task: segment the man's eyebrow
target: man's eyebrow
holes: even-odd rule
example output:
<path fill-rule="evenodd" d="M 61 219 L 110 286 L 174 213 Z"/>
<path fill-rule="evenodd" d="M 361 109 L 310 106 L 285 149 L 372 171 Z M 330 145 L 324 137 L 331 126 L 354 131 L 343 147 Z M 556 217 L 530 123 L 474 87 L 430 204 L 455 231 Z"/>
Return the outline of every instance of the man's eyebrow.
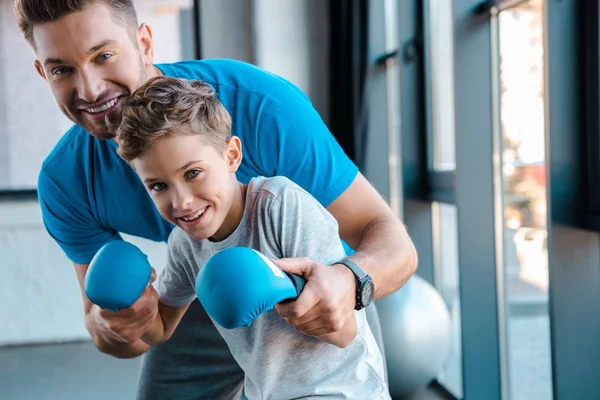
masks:
<path fill-rule="evenodd" d="M 52 64 L 64 64 L 64 62 L 62 59 L 58 58 L 48 58 L 43 62 L 44 66 L 46 66 Z"/>
<path fill-rule="evenodd" d="M 109 45 L 116 44 L 117 42 L 113 40 L 109 39 L 107 39 L 96 45 L 90 48 L 86 53 L 88 55 L 92 54 L 102 48 Z M 65 64 L 65 61 L 59 58 L 55 58 L 51 57 L 45 60 L 43 64 L 46 66 L 52 64 Z"/>
<path fill-rule="evenodd" d="M 107 39 L 96 45 L 92 47 L 87 51 L 87 55 L 90 55 L 95 52 L 104 47 L 110 45 L 118 43 L 115 40 Z"/>

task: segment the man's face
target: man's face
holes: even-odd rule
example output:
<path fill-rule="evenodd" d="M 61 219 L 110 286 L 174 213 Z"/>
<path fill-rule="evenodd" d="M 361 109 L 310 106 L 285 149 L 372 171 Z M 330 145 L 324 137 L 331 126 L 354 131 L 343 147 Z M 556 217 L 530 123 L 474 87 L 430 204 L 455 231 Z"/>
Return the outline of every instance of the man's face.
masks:
<path fill-rule="evenodd" d="M 47 80 L 59 107 L 67 117 L 90 132 L 94 136 L 101 139 L 107 139 L 112 137 L 107 128 L 106 119 L 114 120 L 122 111 L 122 106 L 125 100 L 154 73 L 151 31 L 146 25 L 128 28 L 116 18 L 110 8 L 102 4 L 97 4 L 83 11 L 71 13 L 54 22 L 36 26 L 33 31 L 37 58 L 35 65 L 39 74 Z"/>
<path fill-rule="evenodd" d="M 168 221 L 184 230 L 188 235 L 197 240 L 210 238 L 221 240 L 228 236 L 237 226 L 243 210 L 243 204 L 236 204 L 236 199 L 240 198 L 239 193 L 240 187 L 235 177 L 235 173 L 241 161 L 241 145 L 238 138 L 232 137 L 224 150 L 220 151 L 211 145 L 204 143 L 199 135 L 175 134 L 160 140 L 151 148 L 141 156 L 132 161 L 132 165 L 142 181 L 161 215 Z"/>

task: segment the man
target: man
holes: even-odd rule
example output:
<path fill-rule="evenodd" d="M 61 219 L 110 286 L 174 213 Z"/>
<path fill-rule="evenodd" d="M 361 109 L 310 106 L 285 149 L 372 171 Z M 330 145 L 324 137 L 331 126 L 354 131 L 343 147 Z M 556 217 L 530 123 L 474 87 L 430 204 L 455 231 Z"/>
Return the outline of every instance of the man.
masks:
<path fill-rule="evenodd" d="M 240 138 L 246 155 L 236 176 L 245 184 L 254 176 L 284 175 L 303 187 L 331 212 L 339 224 L 341 238 L 357 252 L 332 266 L 325 266 L 306 259 L 289 259 L 279 262 L 280 268 L 304 276 L 308 282 L 299 300 L 276 308 L 286 321 L 303 333 L 318 336 L 341 330 L 351 318 L 354 309 L 368 306 L 371 300 L 386 296 L 401 287 L 417 268 L 417 254 L 403 225 L 343 152 L 306 97 L 290 83 L 250 65 L 229 60 L 195 61 L 158 65 L 153 64 L 152 32 L 146 24 L 139 25 L 131 0 L 15 0 L 15 13 L 22 31 L 36 54 L 35 69 L 48 83 L 59 107 L 76 125 L 67 132 L 44 162 L 38 181 L 38 189 L 44 222 L 48 231 L 72 261 L 81 287 L 90 261 L 97 250 L 107 241 L 118 239 L 121 232 L 165 242 L 173 227 L 162 219 L 135 173 L 118 155 L 106 122 L 118 119 L 123 101 L 149 78 L 162 74 L 188 79 L 201 79 L 214 87 L 233 120 L 233 134 Z M 151 348 L 139 339 L 147 329 L 157 311 L 153 292 L 149 288 L 133 306 L 117 313 L 101 310 L 82 294 L 87 328 L 98 350 L 117 357 L 134 357 L 144 354 L 138 395 L 140 399 L 232 398 L 239 389 L 243 376 L 224 342 L 197 301 L 191 306 L 170 342 Z"/>

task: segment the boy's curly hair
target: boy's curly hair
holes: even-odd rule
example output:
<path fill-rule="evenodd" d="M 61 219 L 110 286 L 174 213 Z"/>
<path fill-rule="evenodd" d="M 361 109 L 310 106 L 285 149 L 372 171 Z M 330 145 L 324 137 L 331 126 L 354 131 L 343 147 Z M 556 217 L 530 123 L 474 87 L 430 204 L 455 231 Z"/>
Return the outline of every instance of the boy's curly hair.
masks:
<path fill-rule="evenodd" d="M 162 138 L 175 133 L 201 135 L 203 141 L 220 150 L 224 148 L 231 136 L 231 118 L 228 112 L 217 98 L 215 90 L 209 85 L 201 81 L 193 81 L 164 76 L 158 76 L 151 79 L 134 92 L 130 99 L 125 103 L 121 119 L 114 123 L 110 124 L 110 129 L 115 135 L 115 140 L 118 145 L 118 154 L 125 160 L 129 162 L 143 154 Z"/>

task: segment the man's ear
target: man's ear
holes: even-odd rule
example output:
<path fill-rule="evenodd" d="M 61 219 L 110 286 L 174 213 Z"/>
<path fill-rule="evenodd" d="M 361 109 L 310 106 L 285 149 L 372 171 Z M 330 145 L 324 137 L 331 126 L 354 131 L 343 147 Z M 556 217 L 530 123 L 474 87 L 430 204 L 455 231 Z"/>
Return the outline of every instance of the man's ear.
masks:
<path fill-rule="evenodd" d="M 231 136 L 226 146 L 225 153 L 228 166 L 229 172 L 233 173 L 237 171 L 240 165 L 243 158 L 241 140 L 236 136 Z"/>
<path fill-rule="evenodd" d="M 152 35 L 152 30 L 146 23 L 142 23 L 139 27 L 137 31 L 137 36 L 138 44 L 142 57 L 145 66 L 151 66 L 154 61 L 154 51 Z"/>
<path fill-rule="evenodd" d="M 36 59 L 34 62 L 34 66 L 37 72 L 43 79 L 47 81 L 46 75 L 43 67 L 40 61 Z"/>

